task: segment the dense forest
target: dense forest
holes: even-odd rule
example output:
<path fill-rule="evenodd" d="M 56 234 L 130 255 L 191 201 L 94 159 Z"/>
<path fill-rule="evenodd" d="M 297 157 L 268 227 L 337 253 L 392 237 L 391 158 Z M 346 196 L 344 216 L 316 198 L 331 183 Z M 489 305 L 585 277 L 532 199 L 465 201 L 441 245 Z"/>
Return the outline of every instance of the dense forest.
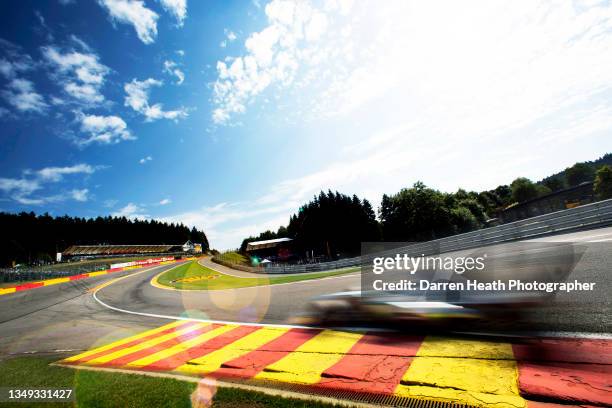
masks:
<path fill-rule="evenodd" d="M 188 240 L 202 244 L 205 251 L 209 246 L 205 233 L 194 228 L 190 229 L 182 224 L 167 223 L 154 220 L 131 220 L 124 217 L 113 217 L 83 218 L 66 216 L 54 217 L 47 214 L 39 215 L 24 212 L 19 214 L 0 213 L 0 230 L 4 231 L 0 239 L 0 265 L 9 265 L 13 262 L 26 263 L 48 262 L 54 260 L 56 252 L 61 252 L 71 245 L 126 244 L 182 244 Z"/>
<path fill-rule="evenodd" d="M 517 178 L 508 185 L 501 185 L 491 190 L 477 192 L 460 189 L 453 193 L 442 192 L 426 186 L 420 182 L 391 195 L 383 195 L 377 217 L 369 202 L 354 195 L 349 196 L 336 192 L 321 193 L 299 209 L 298 213 L 291 216 L 287 227 L 281 226 L 278 231 L 266 231 L 254 237 L 249 237 L 243 240 L 240 251 L 244 252 L 248 242 L 284 237 L 293 238 L 297 253 L 314 250 L 316 255 L 326 255 L 333 258 L 338 255 L 359 253 L 360 242 L 373 241 L 425 241 L 474 230 L 484 227 L 503 210 L 514 204 L 535 199 L 557 191 L 576 186 L 586 182 L 593 183 L 593 198 L 598 199 L 612 198 L 612 154 L 607 154 L 594 161 L 580 162 L 538 182 L 534 182 L 524 177 Z"/>
<path fill-rule="evenodd" d="M 286 237 L 294 238 L 294 244 L 300 251 L 313 250 L 318 254 L 350 254 L 359 252 L 361 242 L 372 241 L 379 241 L 381 236 L 375 213 L 370 203 L 355 196 L 349 196 L 335 192 L 329 191 L 326 193 L 322 192 L 311 201 L 300 208 L 298 213 L 291 216 L 287 227 L 280 227 L 277 232 L 266 231 L 255 237 L 250 237 L 243 240 L 240 249 L 243 253 L 249 242 Z"/>
<path fill-rule="evenodd" d="M 375 213 L 371 205 L 367 200 L 334 192 L 328 191 L 328 193 L 322 192 L 310 202 L 300 208 L 299 212 L 291 216 L 287 228 L 288 235 L 294 239 L 296 248 L 303 250 L 313 250 L 317 253 L 332 256 L 332 254 L 352 254 L 360 251 L 361 242 L 379 241 L 381 237 Z"/>

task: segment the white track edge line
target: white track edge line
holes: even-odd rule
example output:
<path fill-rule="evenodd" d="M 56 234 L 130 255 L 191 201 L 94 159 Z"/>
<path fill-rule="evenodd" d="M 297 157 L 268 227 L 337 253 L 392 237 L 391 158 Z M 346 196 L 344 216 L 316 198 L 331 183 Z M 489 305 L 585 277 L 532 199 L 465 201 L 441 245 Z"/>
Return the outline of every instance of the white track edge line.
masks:
<path fill-rule="evenodd" d="M 240 322 L 196 318 L 180 316 L 175 316 L 158 314 L 141 312 L 131 311 L 115 307 L 107 304 L 99 299 L 94 292 L 93 296 L 96 301 L 103 306 L 109 309 L 120 312 L 148 317 L 160 318 L 170 320 L 195 321 L 195 322 L 232 325 L 246 325 L 260 327 L 292 328 L 313 329 L 317 329 L 317 327 L 283 324 L 266 324 L 262 323 Z"/>

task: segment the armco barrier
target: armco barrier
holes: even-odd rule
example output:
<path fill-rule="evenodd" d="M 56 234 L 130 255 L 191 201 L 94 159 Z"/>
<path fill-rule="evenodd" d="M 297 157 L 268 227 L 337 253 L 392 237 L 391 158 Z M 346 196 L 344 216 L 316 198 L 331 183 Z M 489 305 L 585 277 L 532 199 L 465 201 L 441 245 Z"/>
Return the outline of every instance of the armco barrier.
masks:
<path fill-rule="evenodd" d="M 417 255 L 441 253 L 467 249 L 513 241 L 582 230 L 598 228 L 612 225 L 612 198 L 594 203 L 570 209 L 555 212 L 510 223 L 443 238 L 431 241 L 413 244 L 396 250 Z M 361 256 L 323 263 L 300 265 L 283 265 L 275 264 L 265 267 L 265 273 L 275 274 L 312 272 L 359 266 L 361 262 Z"/>

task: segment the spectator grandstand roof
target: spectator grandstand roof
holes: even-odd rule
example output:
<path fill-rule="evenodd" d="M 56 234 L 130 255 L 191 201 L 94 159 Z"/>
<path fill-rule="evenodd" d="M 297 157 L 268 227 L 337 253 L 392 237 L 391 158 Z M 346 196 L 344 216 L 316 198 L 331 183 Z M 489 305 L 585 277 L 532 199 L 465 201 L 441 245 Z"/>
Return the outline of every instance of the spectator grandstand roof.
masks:
<path fill-rule="evenodd" d="M 247 244 L 246 251 L 250 251 L 255 250 L 275 247 L 283 243 L 292 241 L 292 238 L 277 238 L 277 239 L 258 241 L 251 242 Z"/>
<path fill-rule="evenodd" d="M 181 250 L 182 245 L 73 245 L 66 249 L 62 254 L 66 256 L 78 256 L 101 255 L 139 254 L 142 253 L 160 253 L 169 252 L 173 249 Z"/>

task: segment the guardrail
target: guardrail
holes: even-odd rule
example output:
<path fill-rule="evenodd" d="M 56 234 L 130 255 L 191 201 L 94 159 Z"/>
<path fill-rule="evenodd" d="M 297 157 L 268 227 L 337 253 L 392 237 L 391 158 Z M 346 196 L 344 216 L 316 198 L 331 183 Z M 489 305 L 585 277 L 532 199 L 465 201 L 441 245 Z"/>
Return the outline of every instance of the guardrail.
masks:
<path fill-rule="evenodd" d="M 533 238 L 570 232 L 574 231 L 598 228 L 612 225 L 612 198 L 578 207 L 559 211 L 514 222 L 430 241 L 410 245 L 394 250 L 419 255 L 429 255 L 473 248 L 513 241 Z M 362 260 L 361 256 L 317 264 L 295 265 L 280 265 L 276 264 L 265 267 L 265 272 L 273 274 L 313 272 L 359 266 Z"/>
<path fill-rule="evenodd" d="M 30 267 L 26 266 L 21 268 L 0 268 L 0 283 L 4 283 L 40 280 L 68 277 L 85 273 L 93 272 L 125 266 L 130 266 L 127 264 L 111 264 L 112 259 L 113 261 L 116 257 L 108 258 L 103 261 L 99 261 L 93 260 L 85 263 L 77 262 L 70 262 L 40 266 Z M 131 257 L 136 258 L 133 262 L 145 260 L 153 255 L 146 254 L 139 256 L 132 254 Z M 185 253 L 176 253 L 166 254 L 163 256 L 172 256 L 172 258 Z"/>

